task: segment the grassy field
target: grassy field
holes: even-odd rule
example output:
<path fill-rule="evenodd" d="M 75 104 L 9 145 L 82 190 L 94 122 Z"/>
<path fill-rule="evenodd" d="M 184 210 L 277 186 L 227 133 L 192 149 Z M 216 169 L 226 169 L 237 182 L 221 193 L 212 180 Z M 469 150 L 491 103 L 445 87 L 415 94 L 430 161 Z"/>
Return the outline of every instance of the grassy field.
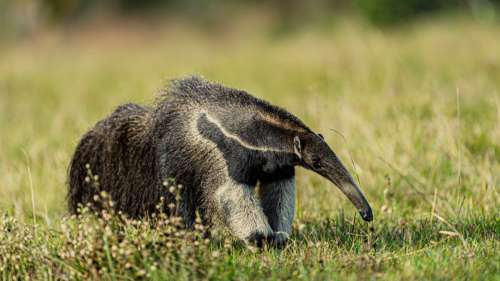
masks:
<path fill-rule="evenodd" d="M 254 31 L 266 23 L 242 23 L 236 27 L 210 33 L 187 27 L 168 25 L 151 30 L 133 25 L 82 29 L 75 33 L 49 32 L 27 42 L 1 47 L 0 56 L 0 275 L 2 279 L 132 279 L 143 278 L 177 280 L 205 279 L 216 280 L 289 280 L 375 279 L 396 280 L 500 280 L 500 34 L 498 25 L 481 23 L 464 18 L 451 18 L 418 23 L 401 29 L 382 32 L 351 20 L 341 20 L 328 27 L 304 29 L 278 38 Z M 374 210 L 375 220 L 369 224 L 361 221 L 350 204 L 337 188 L 318 176 L 302 169 L 298 169 L 298 205 L 291 243 L 284 249 L 251 250 L 221 233 L 210 242 L 199 237 L 199 232 L 171 234 L 176 222 L 169 221 L 153 229 L 145 222 L 118 223 L 115 218 L 96 219 L 89 216 L 79 220 L 68 218 L 65 199 L 67 165 L 81 134 L 123 102 L 152 103 L 155 94 L 169 79 L 194 73 L 245 90 L 286 108 L 323 135 L 356 177 Z"/>

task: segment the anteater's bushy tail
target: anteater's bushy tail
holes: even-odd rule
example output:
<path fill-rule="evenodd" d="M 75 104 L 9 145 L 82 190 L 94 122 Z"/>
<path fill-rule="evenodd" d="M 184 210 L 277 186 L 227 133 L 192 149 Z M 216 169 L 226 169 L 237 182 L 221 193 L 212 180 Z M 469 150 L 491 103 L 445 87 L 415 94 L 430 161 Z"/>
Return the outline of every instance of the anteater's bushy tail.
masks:
<path fill-rule="evenodd" d="M 85 134 L 80 141 L 72 158 L 69 168 L 69 181 L 68 206 L 71 213 L 76 214 L 78 210 L 79 205 L 85 205 L 88 203 L 94 203 L 92 197 L 98 193 L 97 186 L 96 186 L 90 182 L 96 180 L 91 173 L 91 169 L 98 171 L 102 171 L 102 161 L 99 161 L 98 156 L 99 152 L 103 151 L 103 140 L 95 135 L 93 130 Z"/>
<path fill-rule="evenodd" d="M 97 123 L 95 127 L 84 135 L 77 146 L 69 167 L 69 181 L 68 204 L 71 213 L 77 213 L 80 206 L 85 206 L 89 205 L 93 208 L 101 208 L 100 204 L 94 200 L 94 196 L 104 191 L 110 196 L 114 204 L 115 209 L 133 217 L 138 217 L 153 213 L 162 196 L 168 201 L 168 192 L 162 185 L 162 179 L 159 178 L 155 139 L 153 132 L 154 120 L 151 109 L 135 104 L 127 104 L 119 107 L 107 118 Z"/>

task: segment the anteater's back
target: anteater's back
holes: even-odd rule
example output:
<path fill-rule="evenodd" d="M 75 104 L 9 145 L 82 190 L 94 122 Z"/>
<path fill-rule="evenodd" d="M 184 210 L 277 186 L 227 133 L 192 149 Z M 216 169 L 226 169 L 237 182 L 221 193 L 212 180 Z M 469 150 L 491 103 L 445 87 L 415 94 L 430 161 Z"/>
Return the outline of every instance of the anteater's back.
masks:
<path fill-rule="evenodd" d="M 285 110 L 253 96 L 242 90 L 226 87 L 220 84 L 211 82 L 198 77 L 190 77 L 184 79 L 174 80 L 168 88 L 165 95 L 161 96 L 159 100 L 157 110 L 161 115 L 170 117 L 166 112 L 174 111 L 179 114 L 188 115 L 198 114 L 200 110 L 204 110 L 216 115 L 229 115 L 231 120 L 235 120 L 241 122 L 250 121 L 244 119 L 249 117 L 251 118 L 258 114 L 266 115 L 262 118 L 271 118 L 280 123 L 284 123 L 297 129 L 304 129 L 308 130 L 306 125 L 297 117 Z"/>

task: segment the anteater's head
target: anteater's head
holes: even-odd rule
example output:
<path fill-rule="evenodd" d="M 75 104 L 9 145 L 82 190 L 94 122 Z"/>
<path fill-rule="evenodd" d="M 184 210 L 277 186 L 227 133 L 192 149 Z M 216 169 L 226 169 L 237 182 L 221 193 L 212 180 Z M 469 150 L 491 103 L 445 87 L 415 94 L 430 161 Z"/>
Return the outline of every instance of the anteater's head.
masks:
<path fill-rule="evenodd" d="M 300 165 L 317 173 L 326 178 L 336 185 L 345 194 L 358 210 L 360 214 L 365 221 L 372 221 L 373 217 L 372 209 L 361 191 L 347 170 L 333 151 L 324 140 L 321 134 L 307 133 L 300 136 L 295 136 L 293 141 L 294 151 L 299 160 Z"/>

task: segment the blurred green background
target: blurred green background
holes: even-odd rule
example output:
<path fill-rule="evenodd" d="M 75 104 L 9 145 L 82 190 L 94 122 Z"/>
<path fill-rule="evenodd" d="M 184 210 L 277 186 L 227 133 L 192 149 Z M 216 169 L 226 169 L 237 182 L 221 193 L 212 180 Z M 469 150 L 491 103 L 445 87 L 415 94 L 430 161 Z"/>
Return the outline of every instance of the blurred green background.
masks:
<path fill-rule="evenodd" d="M 340 15 L 345 14 L 354 14 L 375 25 L 387 27 L 408 23 L 415 19 L 449 13 L 467 13 L 478 19 L 490 21 L 497 17 L 500 0 L 408 0 L 404 1 L 394 0 L 274 0 L 156 0 L 105 0 L 101 1 L 95 0 L 0 0 L 0 35 L 15 37 L 29 35 L 43 26 L 52 25 L 62 25 L 66 26 L 103 17 L 130 17 L 146 19 L 157 18 L 189 18 L 189 22 L 210 26 L 230 23 L 237 16 L 249 9 L 257 9 L 263 12 L 272 14 L 277 22 L 278 31 L 287 31 L 302 25 L 321 22 L 330 22 Z"/>

